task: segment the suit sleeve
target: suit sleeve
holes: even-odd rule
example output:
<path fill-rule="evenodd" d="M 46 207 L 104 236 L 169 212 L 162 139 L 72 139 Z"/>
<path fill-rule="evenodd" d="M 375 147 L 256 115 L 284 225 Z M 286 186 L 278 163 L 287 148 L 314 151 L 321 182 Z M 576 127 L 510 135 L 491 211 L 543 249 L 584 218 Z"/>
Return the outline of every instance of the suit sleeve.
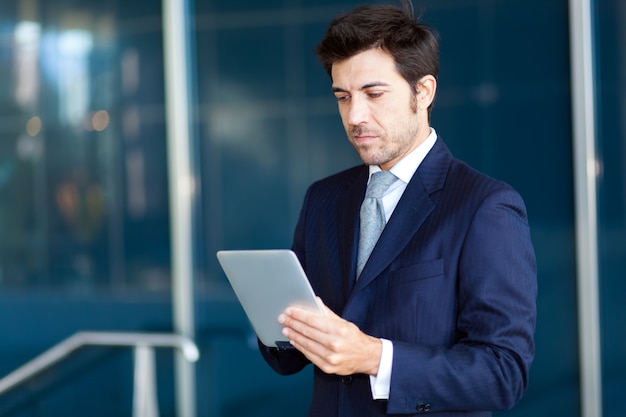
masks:
<path fill-rule="evenodd" d="M 261 341 L 257 339 L 261 354 L 270 367 L 279 374 L 284 375 L 288 375 L 296 373 L 303 369 L 309 362 L 302 353 L 295 349 L 280 349 L 263 345 Z"/>
<path fill-rule="evenodd" d="M 466 233 L 456 271 L 458 298 L 456 329 L 457 339 L 453 346 L 429 347 L 395 341 L 389 402 L 387 410 L 389 414 L 411 414 L 421 407 L 432 412 L 446 410 L 496 410 L 509 409 L 521 398 L 527 387 L 529 369 L 534 356 L 534 335 L 536 316 L 535 304 L 537 291 L 536 266 L 524 204 L 520 196 L 512 189 L 500 189 L 487 196 L 478 207 Z"/>

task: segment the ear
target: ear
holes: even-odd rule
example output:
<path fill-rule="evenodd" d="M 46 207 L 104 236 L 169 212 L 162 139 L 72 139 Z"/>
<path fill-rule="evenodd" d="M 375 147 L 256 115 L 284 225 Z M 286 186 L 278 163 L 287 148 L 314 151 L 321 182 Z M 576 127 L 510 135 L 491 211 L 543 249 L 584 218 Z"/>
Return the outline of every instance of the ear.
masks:
<path fill-rule="evenodd" d="M 426 75 L 420 79 L 417 83 L 416 87 L 417 93 L 417 98 L 418 108 L 423 109 L 427 109 L 432 103 L 434 99 L 436 91 L 437 85 L 437 81 L 434 76 L 430 75 Z"/>

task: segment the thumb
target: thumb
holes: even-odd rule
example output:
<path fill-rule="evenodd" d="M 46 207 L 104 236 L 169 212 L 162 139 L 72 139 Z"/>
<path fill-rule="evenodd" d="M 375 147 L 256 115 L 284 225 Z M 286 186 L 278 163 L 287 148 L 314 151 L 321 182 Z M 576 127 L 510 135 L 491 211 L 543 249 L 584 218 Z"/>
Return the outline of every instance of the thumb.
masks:
<path fill-rule="evenodd" d="M 330 317 L 335 316 L 336 318 L 336 314 L 328 307 L 323 303 L 322 299 L 318 296 L 316 296 L 316 300 L 318 305 L 321 309 L 323 314 L 326 316 Z"/>

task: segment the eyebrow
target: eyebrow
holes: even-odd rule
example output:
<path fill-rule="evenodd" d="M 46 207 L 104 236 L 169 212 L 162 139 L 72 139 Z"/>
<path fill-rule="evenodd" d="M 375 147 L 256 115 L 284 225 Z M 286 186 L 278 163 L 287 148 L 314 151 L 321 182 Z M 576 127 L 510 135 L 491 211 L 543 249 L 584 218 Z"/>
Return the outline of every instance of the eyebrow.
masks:
<path fill-rule="evenodd" d="M 385 86 L 389 86 L 389 84 L 381 81 L 376 81 L 364 85 L 359 88 L 359 90 L 363 90 L 374 87 Z M 332 92 L 334 93 L 341 92 L 348 92 L 348 91 L 342 88 L 333 86 L 332 88 Z"/>

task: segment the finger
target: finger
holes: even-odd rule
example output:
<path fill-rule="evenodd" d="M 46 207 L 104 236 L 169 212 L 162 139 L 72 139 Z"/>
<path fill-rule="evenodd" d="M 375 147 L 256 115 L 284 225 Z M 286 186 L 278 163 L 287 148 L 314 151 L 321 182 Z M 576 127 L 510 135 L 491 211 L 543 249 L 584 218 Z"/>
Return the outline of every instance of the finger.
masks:
<path fill-rule="evenodd" d="M 339 355 L 335 352 L 328 350 L 325 346 L 320 344 L 313 340 L 304 338 L 291 341 L 292 345 L 298 350 L 314 364 L 327 374 L 348 374 L 351 373 L 344 368 L 342 362 L 342 355 Z"/>
<path fill-rule="evenodd" d="M 335 314 L 327 307 L 322 305 L 322 314 L 293 306 L 286 309 L 285 314 L 288 319 L 292 319 L 304 323 L 309 326 L 314 327 L 322 331 L 329 331 L 337 320 L 343 320 Z"/>
<path fill-rule="evenodd" d="M 320 353 L 315 350 L 311 350 L 305 345 L 294 342 L 291 344 L 304 355 L 308 359 L 314 364 L 327 373 L 333 373 L 333 371 L 326 360 L 327 356 L 329 356 L 324 353 Z"/>
<path fill-rule="evenodd" d="M 286 315 L 282 324 L 284 325 L 283 334 L 287 337 L 301 343 L 305 343 L 306 340 L 314 341 L 318 343 L 323 344 L 328 337 L 324 331 L 317 327 L 313 326 L 307 321 L 301 321 Z"/>
<path fill-rule="evenodd" d="M 291 332 L 289 338 L 292 345 L 301 352 L 312 362 L 322 369 L 328 369 L 328 364 L 327 359 L 331 353 L 324 345 L 315 340 L 308 338 L 305 336 L 296 332 Z"/>

